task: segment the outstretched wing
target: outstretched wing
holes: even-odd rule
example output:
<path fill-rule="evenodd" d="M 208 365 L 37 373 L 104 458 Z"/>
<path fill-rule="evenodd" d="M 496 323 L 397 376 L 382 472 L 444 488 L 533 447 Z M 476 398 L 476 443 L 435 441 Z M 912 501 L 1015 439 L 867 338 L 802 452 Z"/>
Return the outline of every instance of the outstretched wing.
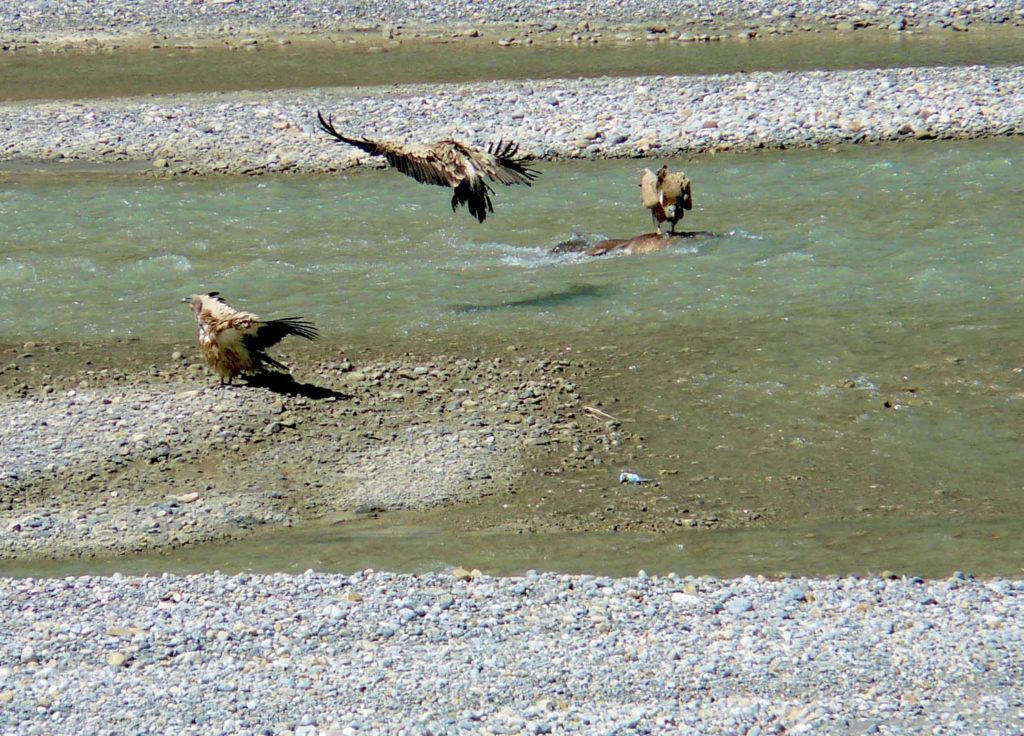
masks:
<path fill-rule="evenodd" d="M 390 166 L 422 183 L 443 186 L 456 186 L 464 178 L 455 162 L 445 155 L 445 148 L 437 146 L 406 145 L 385 141 L 375 141 L 364 138 L 353 138 L 342 135 L 335 129 L 331 117 L 325 120 L 318 109 L 317 115 L 321 129 L 337 140 L 357 147 L 373 155 L 384 156 Z"/>
<path fill-rule="evenodd" d="M 262 322 L 254 322 L 244 334 L 247 345 L 256 350 L 264 350 L 275 345 L 288 335 L 296 335 L 314 341 L 318 336 L 317 328 L 311 323 L 298 317 L 290 317 Z"/>
<path fill-rule="evenodd" d="M 380 149 L 379 144 L 364 138 L 353 138 L 345 136 L 338 132 L 333 125 L 332 116 L 325 120 L 321 112 L 317 109 L 317 115 L 319 124 L 322 130 L 337 140 L 357 147 L 374 155 L 385 155 L 384 150 Z"/>
<path fill-rule="evenodd" d="M 481 162 L 487 175 L 493 180 L 506 185 L 523 184 L 530 186 L 531 182 L 539 176 L 540 172 L 526 166 L 524 157 L 517 157 L 519 147 L 517 143 L 510 141 L 499 140 L 498 143 L 489 143 L 486 152 L 480 152 L 472 149 L 468 149 L 477 160 Z"/>
<path fill-rule="evenodd" d="M 255 319 L 247 321 L 245 325 L 238 325 L 236 328 L 240 334 L 241 343 L 251 354 L 255 367 L 267 364 L 284 371 L 288 371 L 288 367 L 268 355 L 266 350 L 279 342 L 285 337 L 292 334 L 312 340 L 317 338 L 318 334 L 317 329 L 310 323 L 299 318 L 292 317 L 264 322 Z"/>

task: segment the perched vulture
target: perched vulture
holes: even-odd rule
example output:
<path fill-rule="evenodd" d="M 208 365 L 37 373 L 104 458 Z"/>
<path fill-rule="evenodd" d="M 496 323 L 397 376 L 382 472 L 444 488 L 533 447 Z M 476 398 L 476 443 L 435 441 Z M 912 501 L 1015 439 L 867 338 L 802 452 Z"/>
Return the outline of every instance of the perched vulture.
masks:
<path fill-rule="evenodd" d="M 286 336 L 292 334 L 312 340 L 318 336 L 317 330 L 311 323 L 295 317 L 265 321 L 248 312 L 236 310 L 228 305 L 216 291 L 205 294 L 195 294 L 181 300 L 191 305 L 198 324 L 198 335 L 200 347 L 206 361 L 220 376 L 221 384 L 230 384 L 236 375 L 263 372 L 266 364 L 287 372 L 287 367 L 266 354 L 266 349 L 278 343 Z"/>
<path fill-rule="evenodd" d="M 663 166 L 656 174 L 645 168 L 642 174 L 640 183 L 642 203 L 644 207 L 650 209 L 659 234 L 661 233 L 661 223 L 667 221 L 671 223 L 670 232 L 674 233 L 675 224 L 684 217 L 684 210 L 692 210 L 692 195 L 690 182 L 684 173 L 669 173 L 667 166 Z"/>
<path fill-rule="evenodd" d="M 422 183 L 454 188 L 451 204 L 453 213 L 459 205 L 467 205 L 471 215 L 482 223 L 488 212 L 493 212 L 491 196 L 495 192 L 485 179 L 507 185 L 520 184 L 529 185 L 540 173 L 524 165 L 524 158 L 517 158 L 518 145 L 511 141 L 488 144 L 487 151 L 482 151 L 453 140 L 444 140 L 429 144 L 410 144 L 346 137 L 335 130 L 331 118 L 325 120 L 318 109 L 317 115 L 321 129 L 337 140 L 357 147 L 371 154 L 384 156 L 390 166 Z"/>

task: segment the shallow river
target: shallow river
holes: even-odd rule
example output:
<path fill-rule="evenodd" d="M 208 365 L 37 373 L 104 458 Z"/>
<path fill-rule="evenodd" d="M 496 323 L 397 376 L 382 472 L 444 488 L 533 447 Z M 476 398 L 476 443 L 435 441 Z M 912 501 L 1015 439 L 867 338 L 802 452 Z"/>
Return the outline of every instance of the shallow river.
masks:
<path fill-rule="evenodd" d="M 657 534 L 564 533 L 451 535 L 439 520 L 463 513 L 502 514 L 500 497 L 463 510 L 307 531 L 161 557 L 62 566 L 59 570 L 356 569 L 367 566 L 420 570 L 447 563 L 501 572 L 535 568 L 610 572 L 833 573 L 897 570 L 938 576 L 957 570 L 1018 575 L 1024 562 L 1024 501 L 1020 451 L 1024 419 L 1020 204 L 1024 199 L 1024 139 L 716 156 L 668 163 L 685 169 L 694 182 L 695 210 L 679 225 L 708 232 L 651 256 L 591 258 L 547 253 L 569 237 L 625 237 L 651 228 L 637 191 L 639 161 L 545 165 L 536 187 L 498 190 L 495 212 L 483 225 L 448 207 L 448 194 L 388 171 L 332 177 L 160 181 L 108 176 L 21 176 L 0 189 L 0 342 L 73 339 L 94 342 L 157 328 L 189 347 L 193 328 L 178 299 L 196 290 L 219 289 L 235 304 L 269 316 L 302 315 L 317 321 L 328 344 L 365 347 L 436 342 L 452 348 L 517 345 L 570 351 L 604 366 L 584 390 L 645 438 L 630 466 L 660 482 L 634 490 L 614 482 L 623 460 L 555 480 L 539 480 L 532 501 L 578 517 L 617 506 L 639 513 L 629 494 L 644 494 L 649 503 L 686 503 L 722 520 L 722 527 Z M 138 316 L 132 327 L 119 318 L 125 304 Z"/>
<path fill-rule="evenodd" d="M 348 45 L 319 42 L 302 42 L 284 46 L 268 44 L 233 51 L 212 41 L 208 48 L 190 49 L 170 48 L 83 54 L 21 52 L 0 54 L 0 100 L 104 97 L 142 94 L 432 82 L 462 82 L 507 79 L 731 73 L 735 72 L 981 64 L 1004 65 L 1024 63 L 1024 32 L 1020 28 L 979 28 L 967 33 L 927 30 L 908 34 L 866 29 L 851 34 L 803 33 L 710 43 L 616 43 L 612 38 L 596 45 L 495 46 L 490 42 L 462 41 L 457 45 L 423 41 L 381 42 L 367 51 L 366 43 Z"/>

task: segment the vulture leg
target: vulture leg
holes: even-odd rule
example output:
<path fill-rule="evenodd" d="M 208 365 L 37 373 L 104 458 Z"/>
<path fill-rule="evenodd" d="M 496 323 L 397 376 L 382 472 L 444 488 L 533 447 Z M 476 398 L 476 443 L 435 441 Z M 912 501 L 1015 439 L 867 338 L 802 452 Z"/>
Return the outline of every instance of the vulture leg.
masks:
<path fill-rule="evenodd" d="M 488 212 L 493 212 L 493 205 L 489 196 L 490 188 L 486 183 L 478 179 L 475 185 L 468 179 L 459 183 L 455 188 L 451 203 L 454 212 L 458 206 L 465 204 L 472 216 L 482 223 L 485 219 Z"/>

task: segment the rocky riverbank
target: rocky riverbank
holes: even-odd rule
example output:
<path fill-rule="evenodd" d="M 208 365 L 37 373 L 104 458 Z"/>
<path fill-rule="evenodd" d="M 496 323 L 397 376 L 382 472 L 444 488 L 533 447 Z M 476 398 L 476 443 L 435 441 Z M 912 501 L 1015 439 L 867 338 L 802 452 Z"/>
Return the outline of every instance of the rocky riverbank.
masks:
<path fill-rule="evenodd" d="M 260 174 L 276 172 L 317 173 L 343 170 L 367 163 L 380 164 L 356 149 L 331 142 L 315 125 L 316 109 L 331 114 L 338 129 L 381 138 L 428 141 L 452 136 L 478 145 L 494 139 L 516 140 L 524 151 L 539 159 L 663 157 L 706 152 L 934 138 L 966 138 L 1024 134 L 1024 67 L 971 67 L 742 74 L 695 77 L 653 77 L 501 82 L 205 95 L 0 105 L 0 162 L 8 168 L 29 162 L 141 163 L 143 169 L 160 174 Z"/>
<path fill-rule="evenodd" d="M 1015 0 L 993 0 L 983 3 L 964 3 L 941 0 L 911 2 L 864 0 L 835 0 L 784 4 L 762 0 L 749 2 L 692 0 L 607 0 L 595 3 L 578 0 L 490 0 L 469 6 L 456 0 L 422 3 L 405 0 L 376 0 L 368 2 L 285 0 L 265 2 L 170 0 L 166 2 L 121 3 L 110 0 L 95 2 L 28 3 L 8 0 L 0 1 L 0 37 L 9 47 L 42 42 L 69 44 L 90 40 L 95 44 L 110 39 L 143 38 L 153 40 L 199 36 L 220 37 L 262 33 L 279 39 L 283 34 L 319 35 L 342 32 L 378 32 L 390 37 L 400 34 L 440 33 L 457 36 L 495 30 L 530 35 L 591 37 L 595 31 L 634 28 L 653 34 L 687 34 L 757 29 L 766 32 L 835 28 L 845 30 L 874 26 L 901 30 L 933 26 L 965 31 L 973 25 L 1024 23 L 1024 9 Z"/>
<path fill-rule="evenodd" d="M 14 355 L 0 376 L 0 558 L 60 557 L 138 552 L 243 536 L 262 529 L 316 520 L 345 519 L 396 510 L 419 510 L 510 490 L 534 467 L 569 468 L 594 462 L 604 449 L 630 437 L 588 405 L 577 385 L 587 366 L 556 356 L 533 356 L 512 349 L 502 356 L 475 358 L 440 355 L 367 360 L 323 359 L 296 369 L 296 379 L 265 382 L 254 387 L 220 388 L 206 368 L 182 351 L 143 369 L 96 365 L 86 352 L 67 346 L 33 346 Z"/>
<path fill-rule="evenodd" d="M 497 139 L 515 139 L 524 151 L 539 159 L 662 157 L 705 152 L 884 141 L 911 138 L 967 138 L 1024 133 L 1024 67 L 975 67 L 748 73 L 706 76 L 667 76 L 497 81 L 469 84 L 425 84 L 0 104 L 0 171 L 59 162 L 113 164 L 160 175 L 201 174 L 325 173 L 373 162 L 359 151 L 330 143 L 314 124 L 316 109 L 332 113 L 339 128 L 358 135 L 416 141 L 453 137 L 478 145 Z M 0 37 L 11 54 L 38 48 L 103 51 L 123 43 L 196 47 L 188 38 L 215 37 L 228 46 L 252 48 L 291 42 L 291 37 L 347 44 L 400 42 L 402 36 L 438 35 L 450 41 L 509 43 L 676 43 L 739 35 L 748 37 L 801 30 L 883 28 L 897 31 L 927 27 L 967 30 L 972 24 L 1024 26 L 1024 8 L 1009 0 L 967 5 L 945 2 L 830 2 L 793 5 L 669 0 L 651 4 L 626 0 L 598 3 L 486 2 L 468 11 L 462 2 L 418 3 L 194 2 L 179 0 L 165 3 L 0 3 Z"/>
<path fill-rule="evenodd" d="M 324 735 L 403 734 L 687 733 L 692 734 L 1019 734 L 1024 717 L 1020 683 L 1024 675 L 1024 583 L 1009 580 L 975 581 L 961 573 L 947 580 L 891 579 L 782 580 L 657 577 L 608 578 L 530 574 L 494 579 L 461 571 L 409 577 L 369 571 L 351 575 L 141 577 L 0 580 L 5 625 L 0 630 L 0 732 L 23 734 L 135 733 Z"/>

